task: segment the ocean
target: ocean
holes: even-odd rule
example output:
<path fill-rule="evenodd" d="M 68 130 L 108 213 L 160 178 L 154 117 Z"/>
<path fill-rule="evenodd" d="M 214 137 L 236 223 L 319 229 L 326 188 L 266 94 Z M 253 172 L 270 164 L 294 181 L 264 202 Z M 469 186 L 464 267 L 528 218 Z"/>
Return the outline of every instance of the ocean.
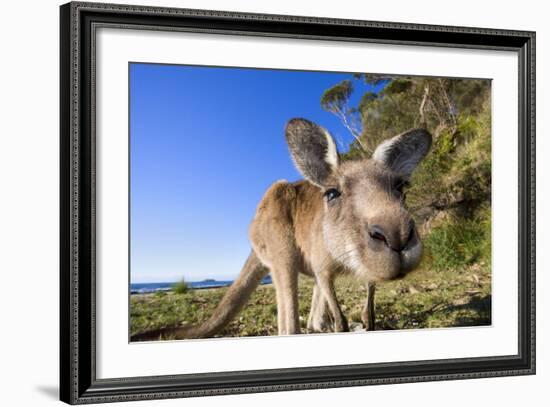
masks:
<path fill-rule="evenodd" d="M 177 282 L 159 282 L 155 283 L 130 283 L 130 294 L 140 294 L 153 293 L 161 291 L 170 291 Z M 186 283 L 191 289 L 201 289 L 225 287 L 231 285 L 234 280 L 223 280 L 205 279 L 207 280 L 187 282 Z M 271 276 L 269 275 L 264 278 L 260 284 L 272 284 Z"/>

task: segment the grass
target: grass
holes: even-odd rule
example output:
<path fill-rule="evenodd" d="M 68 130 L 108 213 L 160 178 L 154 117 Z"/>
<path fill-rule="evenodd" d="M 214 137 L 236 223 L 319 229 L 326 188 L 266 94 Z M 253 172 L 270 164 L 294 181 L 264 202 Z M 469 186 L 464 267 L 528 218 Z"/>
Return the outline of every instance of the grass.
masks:
<path fill-rule="evenodd" d="M 487 262 L 481 261 L 463 267 L 440 270 L 424 267 L 412 273 L 406 279 L 381 284 L 377 287 L 376 300 L 376 329 L 386 330 L 491 325 L 491 287 L 490 266 Z M 145 294 L 131 295 L 131 334 L 176 324 L 198 323 L 205 320 L 212 313 L 228 288 L 195 290 L 190 289 L 180 295 L 170 291 L 165 295 Z M 243 310 L 218 336 L 225 337 L 277 335 L 277 310 L 273 285 L 263 285 L 256 290 Z M 337 292 L 343 311 L 347 315 L 351 329 L 362 329 L 360 312 L 367 293 L 366 288 L 350 277 L 343 277 L 336 281 Z M 302 277 L 299 286 L 299 299 L 300 321 L 303 333 L 307 333 L 306 325 L 313 286 L 310 278 Z"/>
<path fill-rule="evenodd" d="M 476 212 L 472 219 L 460 219 L 452 218 L 441 224 L 434 227 L 430 232 L 423 240 L 426 251 L 425 257 L 430 267 L 434 268 L 439 271 L 448 270 L 453 270 L 465 266 L 474 264 L 478 262 L 489 263 L 491 256 L 491 225 L 490 212 L 489 208 L 482 208 Z"/>

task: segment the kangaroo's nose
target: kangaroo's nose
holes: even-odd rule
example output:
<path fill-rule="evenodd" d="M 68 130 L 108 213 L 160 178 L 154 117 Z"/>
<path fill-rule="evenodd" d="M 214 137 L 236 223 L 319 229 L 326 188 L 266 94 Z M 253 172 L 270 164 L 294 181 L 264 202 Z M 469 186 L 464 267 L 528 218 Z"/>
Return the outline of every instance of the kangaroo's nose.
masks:
<path fill-rule="evenodd" d="M 378 224 L 368 225 L 368 233 L 371 238 L 382 242 L 390 248 L 395 251 L 400 252 L 406 248 L 409 242 L 413 239 L 414 235 L 414 223 L 410 222 L 405 233 L 401 233 L 399 229 L 395 230 L 394 233 Z"/>

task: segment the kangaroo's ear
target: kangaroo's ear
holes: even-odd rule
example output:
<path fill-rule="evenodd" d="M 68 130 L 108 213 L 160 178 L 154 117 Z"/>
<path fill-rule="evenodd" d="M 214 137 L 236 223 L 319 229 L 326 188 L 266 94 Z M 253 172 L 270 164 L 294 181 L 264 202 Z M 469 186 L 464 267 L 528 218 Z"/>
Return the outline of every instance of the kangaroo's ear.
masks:
<path fill-rule="evenodd" d="M 321 127 L 305 119 L 296 118 L 291 120 L 287 123 L 285 133 L 288 146 L 293 160 L 297 168 L 306 179 L 320 187 L 324 187 L 327 179 L 333 171 L 335 171 L 339 164 L 339 157 L 335 142 L 329 133 Z"/>
<path fill-rule="evenodd" d="M 432 142 L 432 137 L 430 133 L 423 129 L 414 129 L 401 134 L 383 142 L 377 147 L 373 155 L 373 159 L 382 162 L 395 172 L 407 177 L 409 177 L 417 166 L 428 153 Z"/>

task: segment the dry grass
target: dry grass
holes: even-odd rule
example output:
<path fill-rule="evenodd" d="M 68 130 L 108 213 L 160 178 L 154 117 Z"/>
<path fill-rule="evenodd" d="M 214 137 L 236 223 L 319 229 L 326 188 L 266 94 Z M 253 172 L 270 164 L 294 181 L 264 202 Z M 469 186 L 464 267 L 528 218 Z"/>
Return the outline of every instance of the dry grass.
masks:
<path fill-rule="evenodd" d="M 441 271 L 421 269 L 402 280 L 382 284 L 377 287 L 376 302 L 376 329 L 387 330 L 475 326 L 491 324 L 491 282 L 489 265 L 484 263 L 476 263 L 466 268 Z M 184 324 L 204 321 L 214 310 L 227 288 L 190 290 L 182 294 L 171 292 L 164 294 L 131 295 L 131 334 L 178 323 Z M 235 320 L 216 336 L 225 337 L 277 335 L 277 312 L 273 285 L 260 286 L 255 292 L 247 305 Z M 337 281 L 337 295 L 353 329 L 361 329 L 360 311 L 366 298 L 366 288 L 349 277 L 343 277 Z M 300 308 L 300 319 L 303 332 L 307 332 L 306 325 L 313 285 L 311 280 L 305 277 L 300 280 L 299 298 Z"/>

